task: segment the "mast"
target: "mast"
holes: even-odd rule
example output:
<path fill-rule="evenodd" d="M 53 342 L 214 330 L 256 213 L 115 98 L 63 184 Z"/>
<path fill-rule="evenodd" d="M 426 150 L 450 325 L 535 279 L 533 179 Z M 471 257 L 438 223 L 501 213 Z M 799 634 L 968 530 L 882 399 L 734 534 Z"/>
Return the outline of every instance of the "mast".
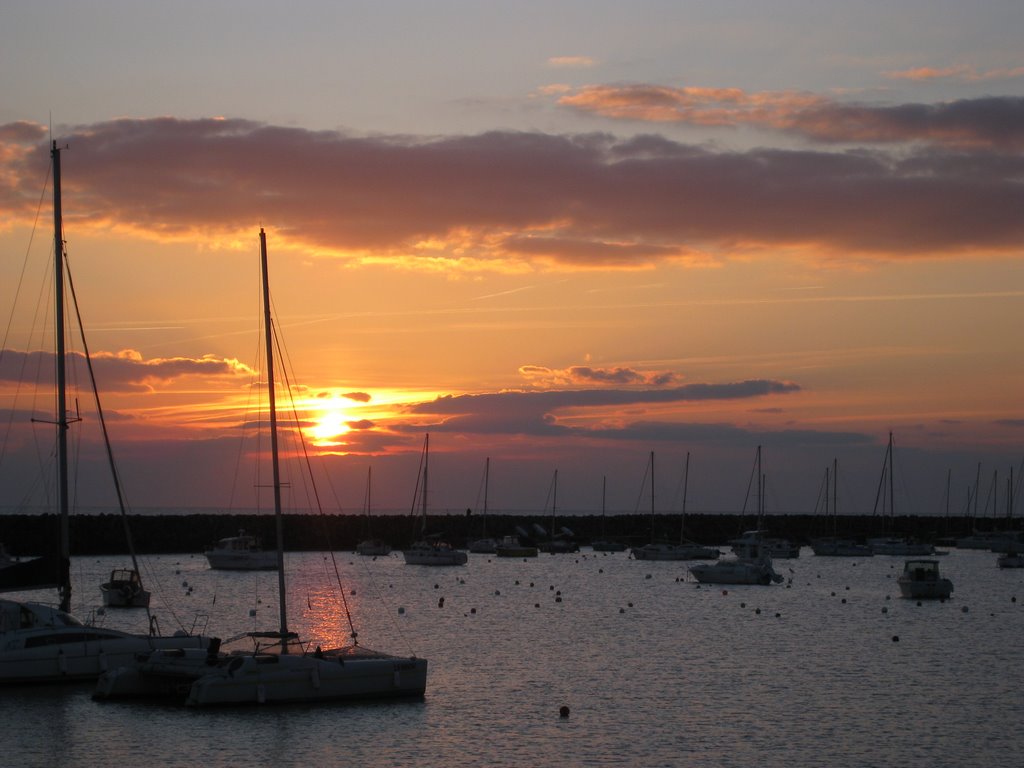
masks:
<path fill-rule="evenodd" d="M 833 517 L 837 525 L 838 510 L 837 501 L 838 467 L 837 458 L 834 457 L 832 473 L 832 493 L 833 497 L 832 502 Z"/>
<path fill-rule="evenodd" d="M 425 436 L 424 450 L 423 481 L 423 492 L 421 504 L 422 520 L 422 532 L 425 539 L 426 533 L 427 521 L 426 517 L 427 505 L 427 489 L 428 475 L 429 453 L 429 432 Z"/>
<path fill-rule="evenodd" d="M 273 333 L 269 294 L 268 262 L 265 230 L 261 227 L 260 232 L 260 246 L 266 356 L 273 482 L 274 502 L 277 545 L 277 556 L 281 647 L 284 654 L 288 653 L 288 633 L 283 541 L 283 528 L 280 473 L 274 372 Z"/>
<path fill-rule="evenodd" d="M 61 183 L 60 151 L 54 139 L 51 149 L 53 168 L 54 265 L 55 273 L 55 321 L 56 405 L 58 496 L 60 528 L 59 544 L 61 565 L 60 609 L 69 613 L 71 600 L 69 512 L 69 493 L 67 444 L 68 420 L 67 415 L 64 298 L 64 253 L 62 231 Z"/>
<path fill-rule="evenodd" d="M 690 458 L 690 452 L 687 451 L 684 470 L 684 482 L 680 534 L 680 544 L 685 543 L 685 518 L 687 502 L 688 480 L 688 473 Z"/>
<path fill-rule="evenodd" d="M 483 535 L 486 536 L 486 528 L 488 505 L 489 468 L 489 457 L 487 457 L 485 461 L 484 493 L 483 524 Z"/>

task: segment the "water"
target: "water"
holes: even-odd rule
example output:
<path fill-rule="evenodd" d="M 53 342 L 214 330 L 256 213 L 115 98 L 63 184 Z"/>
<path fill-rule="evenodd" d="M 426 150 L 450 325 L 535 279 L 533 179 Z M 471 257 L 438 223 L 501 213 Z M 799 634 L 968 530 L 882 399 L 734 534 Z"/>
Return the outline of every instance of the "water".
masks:
<path fill-rule="evenodd" d="M 168 704 L 93 703 L 89 686 L 0 689 L 3 765 L 97 766 L 154 763 L 163 766 L 311 765 L 402 766 L 789 766 L 856 765 L 1017 766 L 1024 741 L 1019 733 L 1024 711 L 1024 570 L 999 570 L 991 552 L 953 551 L 940 564 L 957 588 L 951 601 L 920 604 L 899 598 L 895 580 L 902 558 L 815 558 L 806 547 L 800 559 L 775 561 L 791 583 L 766 587 L 700 587 L 686 579 L 683 564 L 631 561 L 626 553 L 561 555 L 518 561 L 471 554 L 469 566 L 453 568 L 406 567 L 399 555 L 374 560 L 339 553 L 337 562 L 361 641 L 370 648 L 425 656 L 430 662 L 426 700 L 367 704 L 189 710 Z M 146 557 L 142 574 L 164 631 L 171 631 L 173 614 L 190 626 L 196 614 L 209 614 L 209 631 L 225 636 L 254 627 L 275 628 L 277 613 L 276 574 L 211 572 L 201 556 Z M 337 594 L 324 583 L 334 569 L 321 553 L 288 554 L 291 628 L 339 641 L 348 633 Z M 98 585 L 124 557 L 75 559 L 76 600 L 98 603 Z M 111 611 L 97 618 L 108 625 L 137 627 L 144 619 L 139 611 Z"/>

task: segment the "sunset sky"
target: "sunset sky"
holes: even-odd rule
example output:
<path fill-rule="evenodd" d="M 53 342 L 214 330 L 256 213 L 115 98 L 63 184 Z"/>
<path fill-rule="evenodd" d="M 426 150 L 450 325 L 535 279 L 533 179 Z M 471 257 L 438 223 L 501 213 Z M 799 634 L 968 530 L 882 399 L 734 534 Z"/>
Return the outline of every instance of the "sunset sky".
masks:
<path fill-rule="evenodd" d="M 1017 0 L 828 3 L 750 2 L 216 2 L 12 2 L 0 11 L 0 302 L 6 334 L 0 370 L 0 409 L 7 443 L 0 466 L 0 507 L 39 502 L 33 482 L 53 429 L 28 419 L 52 417 L 52 399 L 33 398 L 15 383 L 33 359 L 32 316 L 52 311 L 43 293 L 52 228 L 47 171 L 51 136 L 62 146 L 66 246 L 119 466 L 132 506 L 225 508 L 233 499 L 240 430 L 259 379 L 259 228 L 268 234 L 272 298 L 307 434 L 333 487 L 328 506 L 358 513 L 372 466 L 375 508 L 409 509 L 424 432 L 431 433 L 431 510 L 479 508 L 484 460 L 491 459 L 490 508 L 544 510 L 554 470 L 559 471 L 558 508 L 570 512 L 599 510 L 604 476 L 610 513 L 649 509 L 640 491 L 648 455 L 656 452 L 657 511 L 676 511 L 685 455 L 690 452 L 689 511 L 740 510 L 757 447 L 763 446 L 768 511 L 812 512 L 826 466 L 840 463 L 840 512 L 871 514 L 889 431 L 897 443 L 897 513 L 943 514 L 948 474 L 954 513 L 961 513 L 980 472 L 980 506 L 1004 515 L 1010 470 L 1018 480 L 1024 452 L 1024 47 L 1024 5 Z M 79 495 L 84 504 L 108 504 L 89 404 L 81 399 Z"/>

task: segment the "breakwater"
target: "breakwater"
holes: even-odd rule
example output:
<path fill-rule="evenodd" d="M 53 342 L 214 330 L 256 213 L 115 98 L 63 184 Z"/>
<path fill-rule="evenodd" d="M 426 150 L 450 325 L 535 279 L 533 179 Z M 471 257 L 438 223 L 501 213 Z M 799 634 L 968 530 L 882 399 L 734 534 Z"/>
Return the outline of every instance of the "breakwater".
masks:
<path fill-rule="evenodd" d="M 69 519 L 72 555 L 128 554 L 128 528 L 137 554 L 200 552 L 220 538 L 236 535 L 240 529 L 261 537 L 265 547 L 276 547 L 275 521 L 272 515 L 238 514 L 119 515 L 111 514 L 74 515 Z M 734 514 L 686 514 L 686 538 L 703 544 L 720 545 L 749 529 L 763 527 L 773 534 L 805 543 L 814 537 L 836 535 L 860 539 L 886 535 L 910 536 L 935 543 L 944 543 L 975 530 L 1021 529 L 1021 519 L 1006 519 L 935 516 L 882 517 L 876 516 L 842 516 L 835 522 L 812 515 L 767 515 L 759 525 L 756 516 Z M 373 535 L 400 549 L 419 537 L 421 519 L 405 515 L 362 516 L 338 514 L 286 514 L 283 541 L 287 551 L 353 550 L 358 542 Z M 598 539 L 610 539 L 638 545 L 655 540 L 674 541 L 679 540 L 680 515 L 657 515 L 652 523 L 650 515 L 627 514 L 623 515 L 578 515 L 558 519 L 555 528 L 569 527 L 576 541 L 583 545 Z M 552 521 L 542 515 L 490 515 L 485 522 L 479 515 L 428 515 L 427 532 L 441 534 L 458 547 L 483 536 L 499 537 L 520 530 L 536 534 L 534 523 L 549 530 Z M 59 533 L 57 515 L 0 515 L 0 540 L 13 555 L 27 556 L 51 551 Z"/>

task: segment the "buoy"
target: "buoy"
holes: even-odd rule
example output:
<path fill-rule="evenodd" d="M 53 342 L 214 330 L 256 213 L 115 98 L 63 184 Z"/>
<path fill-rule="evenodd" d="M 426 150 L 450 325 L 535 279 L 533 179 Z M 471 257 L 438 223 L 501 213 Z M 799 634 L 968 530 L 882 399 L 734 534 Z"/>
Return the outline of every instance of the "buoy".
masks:
<path fill-rule="evenodd" d="M 898 635 L 894 635 L 892 638 L 892 641 L 895 642 L 899 642 L 899 637 Z"/>
<path fill-rule="evenodd" d="M 535 608 L 540 608 L 540 604 L 539 603 L 535 603 Z"/>
<path fill-rule="evenodd" d="M 256 609 L 250 609 L 249 614 L 250 617 L 252 617 L 256 616 Z"/>
<path fill-rule="evenodd" d="M 746 606 L 745 602 L 741 602 L 740 606 L 741 608 L 745 608 Z"/>
<path fill-rule="evenodd" d="M 652 574 L 649 573 L 645 575 L 645 579 L 650 579 L 652 578 Z"/>
<path fill-rule="evenodd" d="M 631 608 L 633 607 L 633 603 L 628 601 L 627 606 Z"/>
<path fill-rule="evenodd" d="M 780 612 L 776 612 L 775 616 L 776 618 L 780 618 L 781 617 L 781 613 Z"/>
<path fill-rule="evenodd" d="M 722 594 L 724 595 L 728 595 L 728 590 L 722 590 Z"/>
<path fill-rule="evenodd" d="M 435 591 L 437 589 L 439 589 L 439 585 L 436 583 L 435 583 L 434 587 Z"/>
<path fill-rule="evenodd" d="M 562 705 L 559 710 L 560 717 L 564 719 L 568 718 L 570 714 L 570 710 L 568 706 Z"/>
<path fill-rule="evenodd" d="M 445 600 L 445 599 L 446 598 L 442 597 L 438 599 L 438 606 L 439 608 L 443 608 Z"/>
<path fill-rule="evenodd" d="M 846 604 L 847 600 L 844 598 L 841 599 L 841 604 Z"/>
<path fill-rule="evenodd" d="M 495 590 L 494 594 L 497 596 L 500 596 L 500 590 Z"/>
<path fill-rule="evenodd" d="M 963 613 L 967 613 L 968 612 L 968 608 L 967 606 L 963 606 L 962 609 L 961 609 Z"/>
<path fill-rule="evenodd" d="M 760 615 L 761 611 L 760 608 L 755 609 L 755 615 Z"/>
<path fill-rule="evenodd" d="M 399 607 L 398 610 L 399 615 L 403 615 L 405 612 L 405 608 L 403 607 Z"/>
<path fill-rule="evenodd" d="M 888 610 L 887 607 L 883 606 L 881 610 L 882 614 L 886 614 Z"/>
<path fill-rule="evenodd" d="M 619 613 L 622 614 L 625 612 L 625 609 L 620 607 Z"/>
<path fill-rule="evenodd" d="M 916 605 L 919 607 L 922 605 L 921 601 L 917 601 Z"/>
<path fill-rule="evenodd" d="M 472 614 L 476 614 L 476 608 L 471 608 L 470 613 Z"/>

